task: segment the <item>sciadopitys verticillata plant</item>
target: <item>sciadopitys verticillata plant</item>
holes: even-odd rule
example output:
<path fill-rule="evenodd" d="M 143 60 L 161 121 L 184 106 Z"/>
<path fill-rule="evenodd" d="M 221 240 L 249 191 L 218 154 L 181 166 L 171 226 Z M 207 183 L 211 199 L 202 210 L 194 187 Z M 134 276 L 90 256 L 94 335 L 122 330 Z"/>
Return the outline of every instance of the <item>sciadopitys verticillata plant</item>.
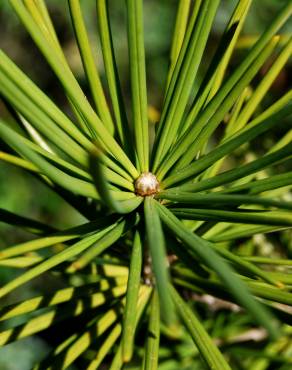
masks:
<path fill-rule="evenodd" d="M 204 55 L 220 0 L 179 0 L 170 55 L 170 61 L 159 123 L 148 125 L 142 0 L 126 0 L 131 96 L 131 107 L 125 104 L 119 79 L 107 1 L 96 0 L 97 18 L 107 85 L 106 94 L 98 73 L 78 0 L 68 0 L 70 15 L 91 96 L 88 101 L 72 72 L 64 55 L 44 0 L 8 0 L 55 74 L 68 99 L 72 115 L 66 115 L 2 50 L 0 54 L 0 94 L 12 116 L 0 119 L 0 138 L 12 150 L 0 152 L 0 159 L 29 172 L 62 197 L 89 221 L 66 230 L 59 230 L 40 222 L 0 209 L 1 221 L 31 230 L 39 236 L 23 243 L 2 248 L 0 252 L 0 265 L 23 269 L 21 274 L 0 288 L 1 298 L 42 274 L 53 274 L 65 287 L 52 293 L 0 308 L 0 320 L 8 324 L 0 329 L 0 345 L 55 327 L 55 347 L 34 369 L 65 369 L 73 364 L 79 369 L 206 369 L 268 369 L 269 362 L 262 363 L 251 350 L 242 358 L 235 355 L 246 348 L 233 346 L 252 333 L 261 333 L 259 351 L 263 357 L 276 354 L 281 367 L 289 360 L 284 348 L 291 339 L 291 331 L 285 324 L 291 323 L 291 312 L 287 308 L 292 302 L 291 287 L 292 279 L 287 266 L 292 264 L 285 254 L 280 260 L 257 255 L 255 249 L 248 255 L 240 255 L 239 244 L 250 243 L 250 236 L 292 228 L 290 191 L 292 183 L 292 173 L 287 170 L 292 153 L 292 132 L 283 126 L 292 112 L 291 89 L 269 105 L 261 104 L 271 85 L 292 54 L 292 37 L 283 40 L 277 33 L 292 14 L 292 3 L 288 0 L 266 30 L 246 52 L 236 68 L 229 66 L 252 0 L 238 0 L 207 69 Z M 281 135 L 268 150 L 262 145 L 264 136 L 275 131 L 281 124 Z M 269 69 L 259 82 L 251 88 L 251 82 L 273 54 Z M 222 306 L 228 313 L 209 315 L 212 305 Z M 8 320 L 23 314 L 20 323 Z M 260 147 L 261 155 L 252 150 L 254 144 Z M 150 142 L 149 130 L 155 131 Z"/>

